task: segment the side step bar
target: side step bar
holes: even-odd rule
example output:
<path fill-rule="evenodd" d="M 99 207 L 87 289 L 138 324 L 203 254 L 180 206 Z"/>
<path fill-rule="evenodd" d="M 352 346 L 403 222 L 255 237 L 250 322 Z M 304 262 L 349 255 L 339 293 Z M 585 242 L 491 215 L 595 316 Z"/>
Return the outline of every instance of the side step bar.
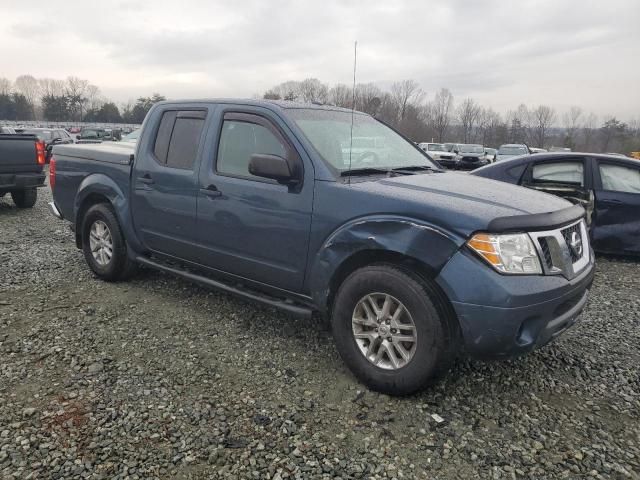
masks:
<path fill-rule="evenodd" d="M 241 289 L 207 277 L 168 266 L 145 257 L 141 256 L 136 256 L 135 261 L 143 265 L 175 275 L 181 277 L 198 284 L 235 295 L 248 300 L 273 307 L 287 312 L 296 316 L 307 318 L 311 318 L 313 310 L 309 307 L 303 305 L 292 303 L 273 297 L 248 290 Z"/>

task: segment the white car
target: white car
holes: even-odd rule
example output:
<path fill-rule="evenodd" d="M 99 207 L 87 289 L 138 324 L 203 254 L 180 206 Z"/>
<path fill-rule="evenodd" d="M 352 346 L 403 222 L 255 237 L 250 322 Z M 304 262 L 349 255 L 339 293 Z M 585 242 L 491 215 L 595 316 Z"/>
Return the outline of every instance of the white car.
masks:
<path fill-rule="evenodd" d="M 429 154 L 430 157 L 439 162 L 442 166 L 447 167 L 453 167 L 456 162 L 455 160 L 456 154 L 453 152 L 449 152 L 444 145 L 439 143 L 434 143 L 424 142 L 418 144 L 419 148 L 420 148 Z"/>

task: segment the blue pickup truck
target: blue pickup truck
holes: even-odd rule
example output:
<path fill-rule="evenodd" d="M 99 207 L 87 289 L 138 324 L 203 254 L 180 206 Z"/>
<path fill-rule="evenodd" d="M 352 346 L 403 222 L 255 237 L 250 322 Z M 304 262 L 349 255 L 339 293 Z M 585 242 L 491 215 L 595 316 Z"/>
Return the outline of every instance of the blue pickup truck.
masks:
<path fill-rule="evenodd" d="M 389 127 L 365 114 L 328 106 L 252 100 L 203 100 L 156 103 L 145 119 L 137 144 L 55 146 L 49 174 L 54 201 L 49 204 L 53 215 L 71 222 L 77 244 L 95 275 L 105 281 L 125 280 L 140 265 L 157 269 L 299 315 L 321 314 L 330 319 L 339 354 L 358 378 L 370 388 L 395 395 L 417 391 L 444 370 L 459 353 L 484 357 L 510 357 L 542 346 L 571 326 L 584 308 L 594 273 L 594 259 L 584 221 L 584 210 L 557 197 L 460 173 L 442 171 L 423 151 Z M 352 139 L 372 139 L 366 152 L 352 147 Z"/>

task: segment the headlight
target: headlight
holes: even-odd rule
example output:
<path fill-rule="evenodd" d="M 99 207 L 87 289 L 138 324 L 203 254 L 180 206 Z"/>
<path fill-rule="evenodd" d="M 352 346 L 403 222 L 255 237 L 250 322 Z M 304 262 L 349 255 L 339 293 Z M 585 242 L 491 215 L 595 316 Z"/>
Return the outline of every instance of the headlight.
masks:
<path fill-rule="evenodd" d="M 473 236 L 466 244 L 477 253 L 488 263 L 498 271 L 502 273 L 517 274 L 541 274 L 542 270 L 539 258 L 533 243 L 529 235 L 525 233 L 517 234 L 506 234 L 500 235 L 481 233 Z"/>

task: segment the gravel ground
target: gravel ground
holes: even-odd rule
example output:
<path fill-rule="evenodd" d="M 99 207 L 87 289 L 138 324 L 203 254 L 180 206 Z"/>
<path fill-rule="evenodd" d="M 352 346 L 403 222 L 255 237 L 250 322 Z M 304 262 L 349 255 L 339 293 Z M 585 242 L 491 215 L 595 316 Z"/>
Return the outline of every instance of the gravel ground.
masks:
<path fill-rule="evenodd" d="M 7 197 L 0 201 L 0 478 L 14 478 L 399 478 L 582 478 L 597 479 L 640 478 L 640 296 L 640 262 L 600 257 L 591 300 L 580 323 L 551 345 L 526 357 L 503 362 L 460 361 L 441 383 L 417 395 L 397 399 L 367 391 L 355 381 L 339 359 L 329 332 L 318 323 L 297 319 L 148 270 L 127 283 L 107 284 L 92 277 L 65 224 L 48 215 L 45 203 L 51 195 L 43 188 L 34 210 L 18 211 Z"/>

